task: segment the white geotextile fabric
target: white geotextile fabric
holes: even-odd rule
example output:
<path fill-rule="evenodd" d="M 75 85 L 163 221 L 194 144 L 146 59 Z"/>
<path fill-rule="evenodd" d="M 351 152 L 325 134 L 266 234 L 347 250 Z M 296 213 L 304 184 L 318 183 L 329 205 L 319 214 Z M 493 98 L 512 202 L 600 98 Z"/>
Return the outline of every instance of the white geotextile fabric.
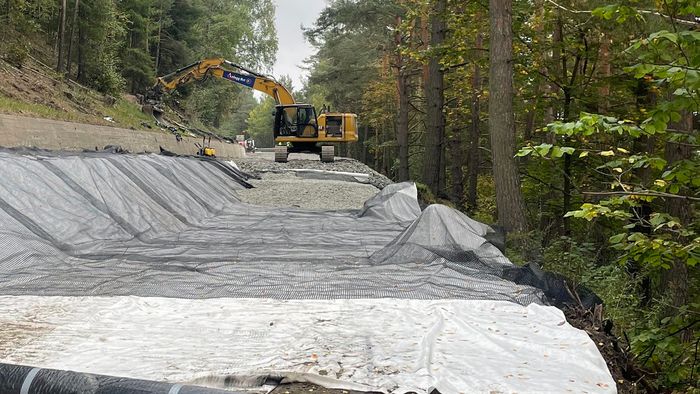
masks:
<path fill-rule="evenodd" d="M 508 301 L 374 299 L 302 300 L 280 300 L 241 298 L 183 299 L 126 296 L 114 297 L 66 297 L 0 296 L 0 362 L 127 377 L 223 387 L 226 376 L 253 377 L 266 374 L 305 379 L 331 388 L 354 389 L 370 388 L 393 393 L 412 391 L 423 393 L 435 387 L 442 393 L 543 392 L 615 392 L 615 384 L 598 350 L 585 333 L 570 326 L 558 308 L 533 304 L 522 306 Z"/>

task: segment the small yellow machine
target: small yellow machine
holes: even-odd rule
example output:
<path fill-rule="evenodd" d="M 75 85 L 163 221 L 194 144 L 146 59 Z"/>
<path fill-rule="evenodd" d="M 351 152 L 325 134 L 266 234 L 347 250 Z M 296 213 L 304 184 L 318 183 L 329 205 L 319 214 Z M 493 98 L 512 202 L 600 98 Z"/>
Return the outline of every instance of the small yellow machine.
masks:
<path fill-rule="evenodd" d="M 203 136 L 202 144 L 201 145 L 197 144 L 195 144 L 198 148 L 197 156 L 202 156 L 215 158 L 216 157 L 216 153 L 215 149 L 210 146 L 211 144 L 211 136 L 209 136 L 209 143 L 206 142 L 207 137 Z"/>
<path fill-rule="evenodd" d="M 282 85 L 271 77 L 260 74 L 220 58 L 205 59 L 158 78 L 156 85 L 145 95 L 148 101 L 159 103 L 162 95 L 184 84 L 205 79 L 211 76 L 228 80 L 267 94 L 273 97 L 277 104 L 275 108 L 274 121 L 275 161 L 287 162 L 289 153 L 298 152 L 319 153 L 323 162 L 333 162 L 335 153 L 335 144 L 358 141 L 357 126 L 357 115 L 350 113 L 326 112 L 318 114 L 312 105 L 296 103 L 290 92 Z"/>

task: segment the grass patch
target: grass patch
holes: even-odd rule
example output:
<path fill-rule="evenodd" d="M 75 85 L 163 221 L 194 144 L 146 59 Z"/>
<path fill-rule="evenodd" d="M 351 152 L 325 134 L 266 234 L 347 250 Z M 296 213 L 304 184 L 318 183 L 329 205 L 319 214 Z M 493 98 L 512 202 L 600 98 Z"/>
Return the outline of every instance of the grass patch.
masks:
<path fill-rule="evenodd" d="M 126 128 L 130 128 L 142 130 L 150 130 L 141 123 L 145 123 L 154 126 L 155 124 L 153 118 L 142 112 L 139 106 L 121 98 L 112 106 L 105 105 L 100 111 L 106 116 L 112 117 L 116 125 Z"/>
<path fill-rule="evenodd" d="M 44 118 L 67 121 L 89 123 L 90 118 L 91 117 L 85 114 L 68 112 L 55 109 L 45 105 L 34 103 L 28 103 L 0 95 L 0 112 L 7 114 L 29 115 Z"/>
<path fill-rule="evenodd" d="M 145 123 L 155 127 L 153 119 L 141 111 L 139 106 L 121 98 L 112 106 L 97 102 L 92 109 L 97 115 L 92 115 L 78 112 L 59 110 L 43 104 L 20 101 L 0 94 L 0 113 L 28 116 L 64 121 L 126 128 L 149 131 L 158 131 L 158 128 L 149 129 L 141 123 Z M 115 122 L 110 122 L 103 119 L 104 115 L 112 118 Z"/>

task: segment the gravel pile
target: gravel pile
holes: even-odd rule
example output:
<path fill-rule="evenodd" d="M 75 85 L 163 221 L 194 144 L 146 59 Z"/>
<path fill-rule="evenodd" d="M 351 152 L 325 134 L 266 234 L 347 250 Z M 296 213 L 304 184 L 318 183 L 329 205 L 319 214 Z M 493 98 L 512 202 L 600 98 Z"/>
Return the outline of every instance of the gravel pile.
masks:
<path fill-rule="evenodd" d="M 246 158 L 234 160 L 240 169 L 252 175 L 259 176 L 263 173 L 276 172 L 283 172 L 289 169 L 310 169 L 345 172 L 362 173 L 368 174 L 370 183 L 378 189 L 382 189 L 392 182 L 389 178 L 375 171 L 359 161 L 353 159 L 336 157 L 335 161 L 331 163 L 324 163 L 319 161 L 317 155 L 299 154 L 291 154 L 290 159 L 288 163 L 280 163 L 274 162 L 272 152 L 259 152 L 254 154 L 248 154 Z"/>
<path fill-rule="evenodd" d="M 259 173 L 261 179 L 252 179 L 248 181 L 256 187 L 251 189 L 237 190 L 237 194 L 243 202 L 257 205 L 277 207 L 293 207 L 309 209 L 337 210 L 352 209 L 360 209 L 366 200 L 375 195 L 380 190 L 371 185 L 353 182 L 327 180 L 305 179 L 297 176 L 291 172 L 276 173 L 272 172 Z"/>

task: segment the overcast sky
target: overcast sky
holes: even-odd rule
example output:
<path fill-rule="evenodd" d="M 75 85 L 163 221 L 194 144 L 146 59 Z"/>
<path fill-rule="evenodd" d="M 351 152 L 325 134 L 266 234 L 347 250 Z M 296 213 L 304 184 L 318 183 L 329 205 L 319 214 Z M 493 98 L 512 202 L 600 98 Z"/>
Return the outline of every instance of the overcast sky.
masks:
<path fill-rule="evenodd" d="M 277 60 L 273 69 L 274 76 L 288 75 L 292 78 L 294 91 L 302 88 L 302 81 L 306 76 L 306 72 L 298 67 L 304 64 L 304 60 L 313 54 L 313 47 L 304 39 L 301 26 L 309 27 L 313 25 L 321 11 L 325 6 L 326 0 L 274 0 L 276 7 L 275 21 L 278 37 L 278 47 Z"/>

